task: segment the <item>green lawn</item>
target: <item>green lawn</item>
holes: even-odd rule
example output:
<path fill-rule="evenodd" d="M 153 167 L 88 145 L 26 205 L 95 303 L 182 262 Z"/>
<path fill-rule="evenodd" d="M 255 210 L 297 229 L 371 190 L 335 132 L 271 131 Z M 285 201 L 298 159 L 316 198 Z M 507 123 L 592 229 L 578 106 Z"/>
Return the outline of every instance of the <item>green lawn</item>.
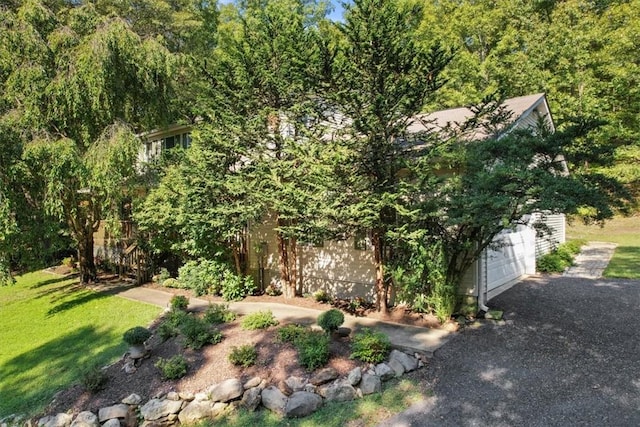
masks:
<path fill-rule="evenodd" d="M 122 332 L 135 325 L 147 325 L 160 313 L 160 309 L 154 306 L 130 301 L 105 293 L 91 291 L 79 285 L 78 280 L 66 280 L 59 276 L 43 272 L 35 272 L 18 277 L 16 285 L 0 287 L 0 317 L 2 324 L 0 331 L 0 418 L 13 413 L 34 414 L 47 405 L 56 392 L 79 380 L 79 374 L 86 365 L 96 362 L 102 365 L 112 362 L 125 352 L 126 346 L 122 341 Z"/>
<path fill-rule="evenodd" d="M 636 216 L 627 218 L 619 217 L 607 222 L 603 228 L 596 225 L 585 226 L 577 221 L 567 227 L 567 239 L 584 239 L 588 241 L 595 241 L 612 242 L 618 244 L 613 257 L 609 265 L 604 273 L 604 277 L 613 278 L 621 278 L 640 279 L 640 217 Z"/>

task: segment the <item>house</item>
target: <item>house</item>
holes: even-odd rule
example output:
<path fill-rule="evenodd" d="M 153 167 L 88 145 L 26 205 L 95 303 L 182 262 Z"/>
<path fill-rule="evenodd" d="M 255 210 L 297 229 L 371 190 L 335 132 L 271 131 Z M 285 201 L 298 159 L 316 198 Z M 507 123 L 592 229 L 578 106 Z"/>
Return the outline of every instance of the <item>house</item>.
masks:
<path fill-rule="evenodd" d="M 540 213 L 528 218 L 527 224 L 503 231 L 496 239 L 496 248 L 485 250 L 481 257 L 464 277 L 461 291 L 466 299 L 477 302 L 482 308 L 487 301 L 510 287 L 526 275 L 535 273 L 536 258 L 546 253 L 555 246 L 565 241 L 565 215 L 548 215 Z M 366 235 L 357 235 L 344 240 L 298 243 L 296 265 L 298 287 L 306 294 L 322 289 L 335 296 L 343 298 L 360 297 L 374 299 L 375 269 L 373 247 Z M 259 223 L 249 224 L 245 245 L 248 269 L 262 289 L 279 281 L 278 246 L 275 230 L 276 222 L 274 217 L 268 216 Z M 503 107 L 512 114 L 512 122 L 509 129 L 525 129 L 534 127 L 543 119 L 553 130 L 553 121 L 544 93 L 504 100 Z M 143 162 L 151 159 L 163 150 L 178 146 L 187 148 L 190 144 L 189 126 L 173 126 L 166 129 L 145 134 L 139 160 Z M 469 108 L 456 108 L 419 116 L 408 129 L 409 133 L 417 134 L 426 130 L 437 130 L 456 123 L 462 123 L 474 114 Z M 533 226 L 538 220 L 547 225 L 552 232 L 544 237 L 537 236 Z M 96 252 L 101 252 L 101 241 L 96 240 Z"/>
<path fill-rule="evenodd" d="M 526 225 L 519 226 L 514 230 L 504 230 L 496 239 L 495 249 L 487 249 L 473 267 L 467 271 L 460 290 L 466 299 L 483 306 L 490 299 L 511 287 L 525 276 L 535 273 L 537 258 L 565 240 L 565 215 L 548 215 L 540 213 L 529 217 Z M 335 296 L 342 298 L 363 297 L 373 300 L 376 276 L 373 249 L 370 241 L 364 235 L 341 240 L 299 244 L 297 260 L 298 285 L 305 294 L 322 289 Z M 260 224 L 251 224 L 247 239 L 249 269 L 262 287 L 279 282 L 278 254 L 275 227 L 275 218 L 268 216 Z M 544 93 L 507 99 L 503 105 L 511 114 L 512 123 L 510 129 L 521 129 L 534 128 L 542 118 L 553 131 L 553 121 Z M 474 115 L 469 108 L 457 108 L 423 115 L 408 128 L 408 133 L 425 132 L 427 126 L 436 131 L 456 123 L 461 123 Z M 547 225 L 552 232 L 542 237 L 537 235 L 532 225 L 539 221 Z"/>

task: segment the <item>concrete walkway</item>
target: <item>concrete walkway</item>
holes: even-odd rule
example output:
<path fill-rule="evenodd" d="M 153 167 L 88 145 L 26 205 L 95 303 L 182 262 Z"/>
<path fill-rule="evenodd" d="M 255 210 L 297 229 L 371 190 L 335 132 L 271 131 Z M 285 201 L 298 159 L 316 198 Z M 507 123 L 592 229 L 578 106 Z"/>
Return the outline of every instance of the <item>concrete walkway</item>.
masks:
<path fill-rule="evenodd" d="M 375 328 L 388 336 L 393 347 L 404 350 L 411 353 L 416 352 L 423 354 L 428 357 L 432 357 L 434 351 L 442 346 L 450 338 L 451 332 L 439 329 L 432 329 L 399 324 L 361 317 L 345 315 L 345 321 L 343 326 L 356 330 L 368 327 Z M 313 325 L 321 311 L 289 305 L 276 303 L 246 302 L 234 302 L 229 304 L 231 310 L 241 315 L 258 311 L 271 310 L 275 317 L 281 322 Z M 119 292 L 118 296 L 132 300 L 143 302 L 166 308 L 169 304 L 173 294 L 158 290 L 141 287 L 132 287 Z M 210 302 L 196 298 L 190 298 L 189 309 L 197 311 L 206 309 Z"/>
<path fill-rule="evenodd" d="M 591 279 L 597 279 L 601 278 L 604 271 L 613 255 L 617 245 L 613 243 L 601 242 L 590 242 L 581 248 L 581 251 L 575 259 L 575 265 L 566 270 L 563 275 L 567 277 L 573 277 Z"/>

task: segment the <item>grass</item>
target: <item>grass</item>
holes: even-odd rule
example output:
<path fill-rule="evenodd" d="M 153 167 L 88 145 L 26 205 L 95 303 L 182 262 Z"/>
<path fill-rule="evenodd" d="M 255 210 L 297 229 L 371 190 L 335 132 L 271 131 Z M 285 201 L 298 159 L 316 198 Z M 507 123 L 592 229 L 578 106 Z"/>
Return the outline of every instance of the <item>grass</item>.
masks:
<path fill-rule="evenodd" d="M 81 286 L 75 279 L 71 280 L 43 272 L 34 272 L 18 277 L 15 285 L 0 287 L 0 318 L 3 324 L 0 330 L 0 418 L 15 413 L 30 415 L 38 413 L 49 403 L 56 392 L 74 383 L 79 382 L 85 367 L 93 363 L 104 365 L 114 361 L 125 352 L 127 346 L 122 340 L 123 332 L 136 325 L 147 325 L 159 314 L 160 308 L 119 298 L 109 294 L 91 291 Z"/>
<path fill-rule="evenodd" d="M 603 227 L 596 225 L 585 225 L 575 221 L 571 224 L 567 226 L 567 239 L 583 239 L 589 241 L 599 241 L 616 243 L 618 244 L 613 257 L 610 262 L 603 275 L 608 278 L 617 278 L 640 279 L 640 264 L 638 261 L 640 258 L 640 218 L 636 216 L 634 217 L 617 217 L 612 220 L 607 222 Z"/>
<path fill-rule="evenodd" d="M 418 383 L 410 379 L 404 378 L 387 382 L 382 393 L 365 396 L 364 398 L 349 402 L 333 403 L 327 404 L 310 416 L 300 419 L 285 419 L 267 410 L 252 412 L 241 410 L 227 414 L 214 420 L 208 420 L 198 424 L 198 427 L 208 427 L 219 426 L 236 427 L 254 425 L 267 427 L 276 426 L 307 427 L 321 426 L 326 427 L 340 427 L 352 425 L 365 426 L 373 426 L 405 409 L 427 396 L 420 389 Z"/>

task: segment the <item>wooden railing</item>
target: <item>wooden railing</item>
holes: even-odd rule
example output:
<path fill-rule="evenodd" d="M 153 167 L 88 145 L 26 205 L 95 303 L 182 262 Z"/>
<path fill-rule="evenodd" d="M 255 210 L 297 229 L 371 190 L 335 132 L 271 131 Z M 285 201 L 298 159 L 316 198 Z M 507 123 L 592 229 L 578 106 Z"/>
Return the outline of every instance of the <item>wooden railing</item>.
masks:
<path fill-rule="evenodd" d="M 133 277 L 138 285 L 142 284 L 150 280 L 151 276 L 151 267 L 149 264 L 149 259 L 146 253 L 135 243 L 133 243 L 126 248 L 122 253 L 119 265 L 119 274 L 122 276 L 128 276 Z"/>

